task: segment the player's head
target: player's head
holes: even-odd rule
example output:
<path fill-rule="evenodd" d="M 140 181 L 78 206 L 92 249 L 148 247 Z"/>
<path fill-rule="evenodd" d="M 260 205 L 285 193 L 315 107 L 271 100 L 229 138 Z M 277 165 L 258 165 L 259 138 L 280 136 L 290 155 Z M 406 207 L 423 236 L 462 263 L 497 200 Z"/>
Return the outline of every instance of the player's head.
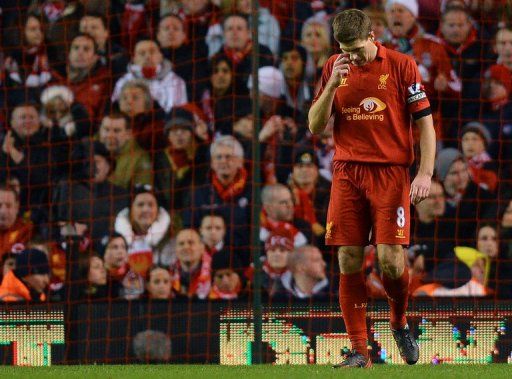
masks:
<path fill-rule="evenodd" d="M 334 37 L 338 43 L 343 53 L 349 54 L 350 62 L 355 65 L 361 66 L 372 60 L 372 56 L 375 52 L 374 35 L 372 28 L 371 19 L 363 11 L 355 9 L 349 9 L 337 14 L 334 19 L 333 24 Z"/>

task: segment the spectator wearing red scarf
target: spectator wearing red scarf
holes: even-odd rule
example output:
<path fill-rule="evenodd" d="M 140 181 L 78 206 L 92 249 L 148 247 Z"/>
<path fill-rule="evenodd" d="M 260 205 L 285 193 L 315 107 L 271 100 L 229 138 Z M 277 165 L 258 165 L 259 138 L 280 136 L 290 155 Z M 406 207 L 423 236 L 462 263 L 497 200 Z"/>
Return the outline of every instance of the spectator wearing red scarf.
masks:
<path fill-rule="evenodd" d="M 207 253 L 204 245 L 201 240 L 198 232 L 193 229 L 183 229 L 176 235 L 176 255 L 177 259 L 176 263 L 172 265 L 170 270 L 171 274 L 172 290 L 175 295 L 193 298 L 206 299 L 210 293 L 211 285 L 211 258 Z"/>
<path fill-rule="evenodd" d="M 216 254 L 212 257 L 212 285 L 209 296 L 209 299 L 216 300 L 232 300 L 237 299 L 242 295 L 243 285 L 242 275 L 240 274 L 241 265 L 236 256 L 230 254 L 229 251 L 225 250 Z"/>
<path fill-rule="evenodd" d="M 227 222 L 226 245 L 234 252 L 246 267 L 250 261 L 250 256 L 247 252 L 250 244 L 251 206 L 251 187 L 246 169 L 244 167 L 244 152 L 240 142 L 231 136 L 223 136 L 216 139 L 210 146 L 210 171 L 207 182 L 203 185 L 197 185 L 192 188 L 189 199 L 185 202 L 183 214 L 183 226 L 198 228 L 204 215 L 214 213 L 221 215 Z"/>
<path fill-rule="evenodd" d="M 294 216 L 305 220 L 310 224 L 315 236 L 322 236 L 325 232 L 325 222 L 331 183 L 319 175 L 318 159 L 314 150 L 310 149 L 303 149 L 296 153 L 291 175 L 289 181 L 289 185 L 294 196 L 295 204 Z"/>
<path fill-rule="evenodd" d="M 266 185 L 262 191 L 262 200 L 263 210 L 261 216 L 260 240 L 263 244 L 271 234 L 276 234 L 291 239 L 295 248 L 307 244 L 311 237 L 312 233 L 311 228 L 307 221 L 294 217 L 294 203 L 291 190 L 282 184 Z"/>
<path fill-rule="evenodd" d="M 205 214 L 202 219 L 199 231 L 200 231 L 201 238 L 206 248 L 209 255 L 213 256 L 217 254 L 226 250 L 226 246 L 224 241 L 226 236 L 226 224 L 224 219 L 221 215 L 213 213 Z"/>

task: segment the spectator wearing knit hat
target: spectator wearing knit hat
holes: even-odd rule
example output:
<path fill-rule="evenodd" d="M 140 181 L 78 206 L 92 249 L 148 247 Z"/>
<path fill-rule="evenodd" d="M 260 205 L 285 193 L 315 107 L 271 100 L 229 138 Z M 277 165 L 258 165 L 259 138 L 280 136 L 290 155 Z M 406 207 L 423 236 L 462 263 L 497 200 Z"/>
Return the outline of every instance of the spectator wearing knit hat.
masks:
<path fill-rule="evenodd" d="M 45 291 L 49 283 L 49 277 L 50 269 L 47 255 L 42 251 L 35 249 L 27 249 L 15 255 L 16 262 L 15 269 L 8 272 L 3 279 L 0 288 L 0 301 L 7 302 L 25 301 L 34 302 L 46 301 L 46 296 Z"/>
<path fill-rule="evenodd" d="M 289 270 L 287 264 L 289 255 L 293 253 L 294 249 L 293 242 L 290 238 L 276 234 L 271 234 L 267 239 L 264 246 L 265 250 L 265 256 L 263 257 L 263 264 L 262 268 L 263 272 L 262 282 L 262 286 L 268 296 L 273 297 L 279 291 L 282 289 L 281 284 L 281 276 Z"/>
<path fill-rule="evenodd" d="M 467 161 L 459 150 L 452 148 L 445 148 L 438 153 L 435 164 L 435 169 L 438 179 L 442 182 L 447 198 L 446 218 L 456 219 L 456 233 L 457 244 L 461 245 L 474 242 L 475 230 L 476 226 L 475 219 L 480 222 L 493 221 L 497 218 L 496 200 L 493 194 L 478 185 L 471 179 Z"/>
<path fill-rule="evenodd" d="M 238 299 L 242 294 L 244 284 L 240 270 L 242 268 L 241 264 L 236 257 L 225 250 L 216 254 L 212 258 L 211 268 L 212 274 L 212 286 L 208 298 L 215 300 L 231 300 Z"/>
<path fill-rule="evenodd" d="M 491 137 L 490 133 L 485 126 L 481 123 L 474 121 L 465 125 L 461 134 L 461 146 L 464 157 L 467 160 L 472 180 L 477 184 L 493 192 L 498 184 L 497 167 L 488 153 L 487 149 L 491 143 Z"/>
<path fill-rule="evenodd" d="M 167 143 L 165 150 L 159 151 L 155 154 L 154 163 L 154 178 L 157 195 L 166 209 L 182 211 L 187 193 L 195 186 L 204 181 L 208 170 L 207 162 L 208 153 L 206 145 L 201 143 L 195 134 L 196 122 L 191 111 L 181 107 L 177 107 L 172 110 L 164 125 L 163 133 Z"/>
<path fill-rule="evenodd" d="M 325 232 L 324 224 L 327 216 L 327 210 L 331 183 L 319 175 L 319 164 L 316 152 L 312 149 L 301 149 L 296 152 L 292 171 L 288 183 L 294 196 L 295 209 L 294 216 L 305 220 L 310 224 L 314 234 L 318 237 L 322 236 Z"/>
<path fill-rule="evenodd" d="M 54 131 L 63 139 L 69 138 L 78 139 L 92 135 L 91 124 L 91 120 L 86 108 L 81 104 L 75 101 L 73 92 L 67 86 L 59 85 L 48 86 L 42 93 L 41 96 L 42 111 L 41 109 L 41 121 L 42 125 L 50 129 L 55 128 Z"/>

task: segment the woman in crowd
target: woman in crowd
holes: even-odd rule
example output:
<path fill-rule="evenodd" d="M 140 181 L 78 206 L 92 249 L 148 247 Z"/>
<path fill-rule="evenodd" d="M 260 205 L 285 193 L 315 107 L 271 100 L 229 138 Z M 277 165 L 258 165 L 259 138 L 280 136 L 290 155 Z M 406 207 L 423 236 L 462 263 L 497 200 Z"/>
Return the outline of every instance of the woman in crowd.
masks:
<path fill-rule="evenodd" d="M 160 264 L 168 267 L 174 260 L 174 254 L 171 248 L 170 241 L 171 219 L 170 215 L 164 208 L 159 206 L 152 186 L 138 184 L 132 191 L 132 199 L 130 207 L 123 209 L 117 216 L 115 223 L 115 231 L 124 237 L 128 245 L 128 261 L 132 271 L 143 276 L 145 276 L 149 268 L 154 264 Z"/>

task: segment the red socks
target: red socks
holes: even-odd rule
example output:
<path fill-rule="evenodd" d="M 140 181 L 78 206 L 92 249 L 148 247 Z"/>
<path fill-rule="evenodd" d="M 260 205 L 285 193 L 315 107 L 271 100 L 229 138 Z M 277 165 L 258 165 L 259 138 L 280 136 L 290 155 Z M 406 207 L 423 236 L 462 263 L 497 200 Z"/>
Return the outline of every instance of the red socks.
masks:
<path fill-rule="evenodd" d="M 367 339 L 366 310 L 367 304 L 367 294 L 365 281 L 363 272 L 358 272 L 353 274 L 340 274 L 339 293 L 339 301 L 347 331 L 353 348 L 358 352 L 368 358 Z"/>
<path fill-rule="evenodd" d="M 391 314 L 390 321 L 392 329 L 396 330 L 404 327 L 407 323 L 405 314 L 408 304 L 409 272 L 406 266 L 402 276 L 396 279 L 392 279 L 383 274 L 381 277 L 388 299 L 388 303 L 391 309 L 390 316 Z"/>

